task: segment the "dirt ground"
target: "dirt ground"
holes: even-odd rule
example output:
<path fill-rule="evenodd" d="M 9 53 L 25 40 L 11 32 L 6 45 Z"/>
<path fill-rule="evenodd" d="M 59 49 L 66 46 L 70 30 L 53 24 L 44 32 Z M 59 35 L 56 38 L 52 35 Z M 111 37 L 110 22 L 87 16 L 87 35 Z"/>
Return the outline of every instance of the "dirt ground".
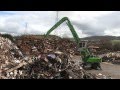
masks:
<path fill-rule="evenodd" d="M 107 76 L 111 76 L 113 80 L 114 79 L 120 79 L 120 65 L 113 64 L 105 62 L 102 62 L 101 64 L 102 70 L 86 70 L 89 72 L 95 74 L 99 74 L 100 73 Z M 75 61 L 80 60 L 80 56 L 76 56 L 71 59 L 73 60 L 77 60 Z"/>

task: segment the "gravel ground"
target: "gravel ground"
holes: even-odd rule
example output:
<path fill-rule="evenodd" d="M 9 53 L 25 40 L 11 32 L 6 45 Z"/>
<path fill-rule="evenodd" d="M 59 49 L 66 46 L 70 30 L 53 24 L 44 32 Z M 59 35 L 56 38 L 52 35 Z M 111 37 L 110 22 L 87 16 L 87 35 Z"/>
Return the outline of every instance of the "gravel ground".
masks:
<path fill-rule="evenodd" d="M 95 74 L 100 74 L 100 73 L 107 76 L 111 76 L 113 80 L 114 79 L 120 79 L 120 65 L 113 64 L 105 62 L 102 62 L 101 64 L 102 70 L 86 70 L 89 72 Z M 76 60 L 76 61 L 80 60 L 80 56 L 76 56 L 71 58 L 73 59 L 71 60 Z"/>

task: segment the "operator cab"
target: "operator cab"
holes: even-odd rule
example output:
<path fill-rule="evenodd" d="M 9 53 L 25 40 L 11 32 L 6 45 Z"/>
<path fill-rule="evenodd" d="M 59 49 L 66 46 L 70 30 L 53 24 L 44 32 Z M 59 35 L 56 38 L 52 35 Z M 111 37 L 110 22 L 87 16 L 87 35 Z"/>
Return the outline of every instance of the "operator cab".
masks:
<path fill-rule="evenodd" d="M 82 49 L 83 48 L 87 48 L 87 46 L 88 40 L 81 40 L 79 44 L 80 48 L 78 49 L 79 53 Z"/>
<path fill-rule="evenodd" d="M 84 47 L 85 49 L 87 46 L 88 40 L 81 40 L 79 44 L 81 49 L 82 48 Z"/>

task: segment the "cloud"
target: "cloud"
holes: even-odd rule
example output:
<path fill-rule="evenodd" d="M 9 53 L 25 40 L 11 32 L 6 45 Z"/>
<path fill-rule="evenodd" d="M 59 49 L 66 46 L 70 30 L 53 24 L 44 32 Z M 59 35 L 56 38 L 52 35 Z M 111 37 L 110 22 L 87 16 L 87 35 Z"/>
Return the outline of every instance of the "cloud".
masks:
<path fill-rule="evenodd" d="M 58 15 L 60 20 L 63 17 L 69 17 L 69 18 L 73 25 L 75 29 L 79 36 L 80 37 L 92 36 L 97 35 L 110 35 L 119 36 L 120 30 L 120 24 L 119 26 L 120 20 L 120 12 L 118 11 L 60 11 Z M 45 34 L 56 22 L 56 12 L 54 11 L 0 11 L 0 32 L 4 32 L 13 34 L 17 34 L 18 35 L 26 33 L 29 34 Z M 72 35 L 66 23 L 61 24 L 56 30 L 51 33 L 51 34 L 55 34 L 62 37 L 72 37 Z M 25 24 L 28 23 L 28 26 L 26 30 Z"/>
<path fill-rule="evenodd" d="M 108 35 L 119 36 L 120 30 L 119 31 L 120 27 L 120 24 L 119 26 L 120 20 L 120 12 L 111 12 L 107 13 L 104 13 L 104 15 L 95 15 L 90 18 L 90 16 L 88 19 L 87 15 L 85 19 L 84 17 L 80 20 L 85 20 L 80 22 L 78 21 L 73 21 L 73 24 L 79 28 L 80 31 L 81 29 L 83 33 L 88 35 L 89 36 L 95 36 Z"/>
<path fill-rule="evenodd" d="M 19 34 L 28 33 L 39 34 L 37 33 L 41 34 L 45 32 L 50 28 L 51 24 L 52 24 L 56 21 L 53 20 L 55 16 L 54 17 L 54 12 L 33 12 L 35 11 L 31 12 L 29 11 L 27 12 L 24 11 L 20 12 L 11 12 L 14 14 L 10 15 L 9 16 L 8 11 L 4 17 L 3 13 L 2 15 L 0 15 L 1 22 L 0 20 L 0 32 L 14 33 Z M 26 21 L 28 24 L 27 32 L 25 31 L 26 29 L 25 30 L 25 25 Z"/>
<path fill-rule="evenodd" d="M 112 25 L 116 25 L 118 24 L 118 20 L 117 19 L 120 18 L 120 17 L 117 17 L 116 20 L 113 19 L 114 16 L 111 15 L 115 15 L 118 16 L 120 15 L 113 11 L 70 11 L 69 13 L 65 14 L 66 12 L 65 11 L 61 12 L 59 16 L 61 17 L 65 16 L 69 17 L 71 21 L 75 28 L 76 25 L 77 29 L 75 30 L 83 32 L 80 34 L 84 34 L 83 36 L 95 36 L 106 35 L 105 32 L 105 30 L 111 27 L 111 24 L 108 24 L 110 21 L 107 20 L 111 20 L 111 22 L 115 24 Z M 81 36 L 83 35 L 79 35 Z"/>

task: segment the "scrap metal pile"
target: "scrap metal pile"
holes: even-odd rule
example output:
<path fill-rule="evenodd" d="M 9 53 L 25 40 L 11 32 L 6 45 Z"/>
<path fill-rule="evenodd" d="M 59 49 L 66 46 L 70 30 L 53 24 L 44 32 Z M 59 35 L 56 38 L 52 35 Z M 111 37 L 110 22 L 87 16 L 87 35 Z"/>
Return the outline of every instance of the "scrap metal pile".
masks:
<path fill-rule="evenodd" d="M 14 67 L 18 65 L 18 64 L 24 62 L 20 59 L 24 57 L 23 56 L 22 52 L 18 49 L 16 45 L 12 43 L 9 39 L 6 39 L 2 37 L 0 37 L 0 74 L 4 74 L 1 72 L 7 71 L 9 69 Z"/>
<path fill-rule="evenodd" d="M 103 62 L 110 62 L 114 64 L 120 64 L 120 52 L 119 51 L 117 52 L 111 52 L 103 55 L 102 60 L 103 58 Z"/>
<path fill-rule="evenodd" d="M 38 41 L 35 39 L 21 39 L 23 40 L 21 44 L 17 44 L 17 46 L 8 39 L 6 39 L 2 37 L 0 37 L 0 77 L 2 79 L 97 79 L 97 76 L 90 73 L 87 73 L 80 65 L 80 63 L 76 63 L 73 59 L 71 62 L 70 54 L 72 54 L 74 49 L 75 48 L 71 49 L 71 48 L 73 44 L 68 45 L 68 44 L 65 43 L 71 43 L 66 40 L 60 39 L 61 40 L 56 39 L 52 40 L 53 39 L 39 40 Z M 59 44 L 58 42 L 59 40 Z"/>
<path fill-rule="evenodd" d="M 19 47 L 22 52 L 24 52 L 25 55 L 39 55 L 41 53 L 47 53 L 51 51 L 59 51 L 63 52 L 67 54 L 74 55 L 77 53 L 77 45 L 73 42 L 68 39 L 63 39 L 59 37 L 49 37 L 45 39 L 44 37 L 39 38 L 34 36 L 26 36 L 18 38 L 18 40 L 16 42 L 17 46 Z"/>

